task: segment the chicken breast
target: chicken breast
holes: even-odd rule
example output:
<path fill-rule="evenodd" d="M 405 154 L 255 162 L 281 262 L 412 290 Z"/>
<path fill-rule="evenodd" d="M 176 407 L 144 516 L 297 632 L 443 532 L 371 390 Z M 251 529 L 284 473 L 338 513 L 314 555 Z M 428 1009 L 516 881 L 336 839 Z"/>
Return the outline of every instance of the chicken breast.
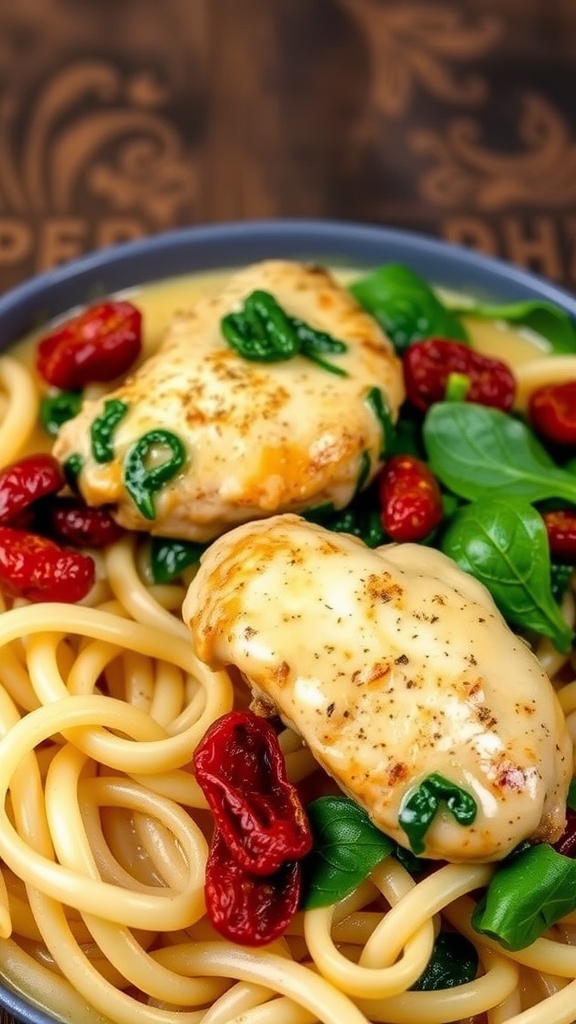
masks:
<path fill-rule="evenodd" d="M 564 829 L 566 794 L 573 767 L 572 745 L 551 683 L 527 645 L 508 628 L 485 588 L 438 551 L 417 545 L 391 545 L 372 551 L 354 537 L 333 533 L 291 514 L 236 528 L 208 548 L 182 607 L 198 658 L 213 668 L 235 665 L 252 689 L 255 710 L 268 715 L 277 714 L 303 737 L 317 760 L 345 792 L 363 806 L 378 827 L 407 848 L 410 841 L 399 821 L 400 810 L 428 777 L 437 774 L 472 797 L 478 808 L 471 824 L 458 823 L 442 798 L 425 838 L 424 856 L 459 862 L 501 859 L 526 837 L 554 842 Z"/>
<path fill-rule="evenodd" d="M 176 316 L 159 351 L 107 397 L 86 403 L 78 416 L 62 426 L 53 451 L 63 464 L 73 456 L 82 464 L 77 486 L 90 505 L 111 504 L 116 519 L 124 527 L 205 542 L 238 523 L 288 510 L 299 511 L 329 502 L 339 509 L 348 504 L 359 485 L 366 486 L 379 469 L 386 443 L 387 414 L 394 420 L 403 397 L 402 370 L 390 343 L 376 323 L 324 269 L 292 262 L 266 261 L 238 272 L 219 294 L 203 299 L 189 312 Z M 270 292 L 288 315 L 346 344 L 345 351 L 322 357 L 340 372 L 334 372 L 300 354 L 284 362 L 255 362 L 238 355 L 225 340 L 220 324 L 224 315 L 241 310 L 244 301 L 255 289 Z M 185 455 L 179 470 L 152 493 L 152 508 L 145 509 L 134 497 L 133 467 L 142 475 L 169 460 L 173 452 L 159 438 L 150 446 L 136 447 L 150 432 L 169 431 Z M 115 407 L 124 410 L 113 429 L 110 451 L 99 456 L 92 435 L 102 416 Z"/>

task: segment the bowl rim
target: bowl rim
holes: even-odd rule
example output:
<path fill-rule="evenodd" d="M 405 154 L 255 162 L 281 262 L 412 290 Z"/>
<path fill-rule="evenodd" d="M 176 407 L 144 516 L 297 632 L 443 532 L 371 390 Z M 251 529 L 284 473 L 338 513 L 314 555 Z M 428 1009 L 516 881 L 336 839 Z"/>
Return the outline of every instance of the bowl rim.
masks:
<path fill-rule="evenodd" d="M 61 1024 L 60 1018 L 55 1017 L 26 1000 L 24 996 L 18 992 L 5 987 L 0 978 L 0 1007 L 4 1012 L 12 1014 L 17 1024 Z"/>
<path fill-rule="evenodd" d="M 494 257 L 418 231 L 361 222 L 332 219 L 286 218 L 230 221 L 181 227 L 114 245 L 85 254 L 55 268 L 36 274 L 0 295 L 0 328 L 4 335 L 2 343 L 9 345 L 23 333 L 27 309 L 54 296 L 60 313 L 76 305 L 75 301 L 65 304 L 68 284 L 79 281 L 83 287 L 92 284 L 105 271 L 112 279 L 119 268 L 131 267 L 132 285 L 171 277 L 169 254 L 184 258 L 187 252 L 200 252 L 206 247 L 207 269 L 226 268 L 239 264 L 224 259 L 225 254 L 248 249 L 253 257 L 261 249 L 266 259 L 276 247 L 278 258 L 282 258 L 282 247 L 294 256 L 302 246 L 312 255 L 317 250 L 316 260 L 327 259 L 331 253 L 354 253 L 359 265 L 375 266 L 373 255 L 380 247 L 412 256 L 412 264 L 424 263 L 437 269 L 440 279 L 448 269 L 460 279 L 469 277 L 472 284 L 479 276 L 487 290 L 495 289 L 502 298 L 541 298 L 556 304 L 576 319 L 576 297 L 563 287 L 499 257 Z M 53 1024 L 59 1019 L 27 1001 L 21 992 L 11 988 L 0 979 L 0 1007 L 25 1024 Z M 144 279 L 137 277 L 140 270 L 145 272 Z"/>
<path fill-rule="evenodd" d="M 39 303 L 54 301 L 58 307 L 49 314 L 62 312 L 90 299 L 89 288 L 101 279 L 101 296 L 132 286 L 174 276 L 173 263 L 180 267 L 187 254 L 194 256 L 203 252 L 206 270 L 238 266 L 237 253 L 245 249 L 250 253 L 248 259 L 273 258 L 296 258 L 301 249 L 305 258 L 329 261 L 331 253 L 341 264 L 343 255 L 350 253 L 350 265 L 377 266 L 374 255 L 380 247 L 390 247 L 404 255 L 409 254 L 416 270 L 420 264 L 436 268 L 439 277 L 469 278 L 470 286 L 479 281 L 487 292 L 496 290 L 499 297 L 539 297 L 558 305 L 576 319 L 576 297 L 564 286 L 501 258 L 413 230 L 345 220 L 285 217 L 272 219 L 233 221 L 180 227 L 106 247 L 80 256 L 49 270 L 38 273 L 0 294 L 0 323 L 9 330 L 1 345 L 9 344 L 27 330 L 25 312 Z M 77 287 L 66 305 L 67 285 L 86 284 L 87 292 L 80 301 Z M 196 264 L 191 267 L 192 272 L 201 269 Z M 186 273 L 185 266 L 175 273 Z M 231 259 L 222 259 L 227 251 Z"/>

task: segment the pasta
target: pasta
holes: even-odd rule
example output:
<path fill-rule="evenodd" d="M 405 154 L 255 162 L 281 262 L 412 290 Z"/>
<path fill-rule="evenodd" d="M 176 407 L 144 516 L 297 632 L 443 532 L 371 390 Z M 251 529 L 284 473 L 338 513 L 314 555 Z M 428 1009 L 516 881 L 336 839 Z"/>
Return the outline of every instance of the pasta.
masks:
<path fill-rule="evenodd" d="M 335 905 L 299 912 L 282 938 L 262 949 L 241 948 L 220 938 L 205 917 L 204 874 L 211 826 L 206 801 L 189 768 L 192 753 L 211 722 L 235 706 L 246 706 L 249 696 L 228 672 L 210 672 L 195 657 L 179 614 L 185 584 L 153 585 L 142 566 L 144 542 L 129 533 L 97 556 L 97 581 L 86 601 L 78 605 L 3 600 L 0 619 L 0 973 L 11 987 L 58 1018 L 92 1024 L 227 1024 L 240 1020 L 245 1024 L 367 1024 L 446 1024 L 451 1021 L 490 1024 L 573 1024 L 576 1004 L 576 914 L 561 922 L 528 948 L 513 953 L 474 931 L 470 921 L 477 891 L 492 877 L 492 865 L 445 865 L 417 882 L 397 860 L 388 856 L 352 893 Z M 0 464 L 36 448 L 37 388 L 25 360 L 12 355 L 0 358 L 1 399 Z M 430 958 L 440 916 L 477 946 L 481 965 L 478 978 L 458 986 L 431 992 L 411 990 Z M 543 639 L 537 652 L 546 671 L 563 681 L 558 696 L 576 744 L 576 666 Z M 315 762 L 295 734 L 286 728 L 279 737 L 291 780 L 299 783 L 315 773 Z M 543 358 L 517 366 L 520 394 L 556 375 Z M 564 357 L 556 363 L 562 376 L 576 377 L 576 357 Z M 568 591 L 563 614 L 576 622 L 574 592 Z"/>

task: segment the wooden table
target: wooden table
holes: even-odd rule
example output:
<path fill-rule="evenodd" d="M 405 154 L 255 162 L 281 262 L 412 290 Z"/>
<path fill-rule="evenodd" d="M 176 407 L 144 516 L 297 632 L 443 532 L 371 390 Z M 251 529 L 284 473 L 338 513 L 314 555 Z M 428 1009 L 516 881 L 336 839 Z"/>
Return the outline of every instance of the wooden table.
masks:
<path fill-rule="evenodd" d="M 312 0 L 125 0 L 30 0 L 0 5 L 0 133 L 0 289 L 4 289 L 35 272 L 100 245 L 185 224 L 251 217 L 301 216 L 355 219 L 413 228 L 485 249 L 572 285 L 576 284 L 576 160 L 574 66 L 576 55 L 576 4 L 569 0 Z"/>
<path fill-rule="evenodd" d="M 88 249 L 182 225 L 236 219 L 294 216 L 352 219 L 416 229 L 500 255 L 573 287 L 576 283 L 576 153 L 575 116 L 576 4 L 571 0 L 329 0 L 79 0 L 28 0 L 0 5 L 0 291 Z"/>

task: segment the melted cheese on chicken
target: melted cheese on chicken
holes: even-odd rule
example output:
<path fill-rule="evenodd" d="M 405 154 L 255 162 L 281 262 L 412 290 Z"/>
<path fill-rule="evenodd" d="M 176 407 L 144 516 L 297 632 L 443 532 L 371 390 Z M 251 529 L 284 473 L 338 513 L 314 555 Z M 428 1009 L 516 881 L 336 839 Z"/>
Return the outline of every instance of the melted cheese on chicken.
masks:
<path fill-rule="evenodd" d="M 351 536 L 333 533 L 290 514 L 236 528 L 208 548 L 182 608 L 198 657 L 213 668 L 236 665 L 252 689 L 255 709 L 264 714 L 277 714 L 303 737 L 317 760 L 345 791 L 365 808 L 377 826 L 404 846 L 410 845 L 398 818 L 403 802 L 428 775 L 436 772 L 474 796 L 478 810 L 473 825 L 459 825 L 443 803 L 425 837 L 425 856 L 458 862 L 500 859 L 527 837 L 554 842 L 564 828 L 566 792 L 572 772 L 572 749 L 561 710 L 549 680 L 527 645 L 508 628 L 486 589 L 440 552 L 417 545 L 391 545 L 373 551 Z"/>
<path fill-rule="evenodd" d="M 390 343 L 373 319 L 321 268 L 283 261 L 268 261 L 237 272 L 219 294 L 201 299 L 191 311 L 176 316 L 159 351 L 112 393 L 85 404 L 79 415 L 63 425 L 54 447 L 55 456 L 63 462 L 76 453 L 81 456 L 83 467 L 77 483 L 84 498 L 91 505 L 108 504 L 121 526 L 204 542 L 240 522 L 287 510 L 298 511 L 329 501 L 340 509 L 350 502 L 361 478 L 366 485 L 381 466 L 384 427 L 368 397 L 372 389 L 379 388 L 394 420 L 403 397 L 402 370 Z M 346 352 L 325 358 L 345 371 L 347 376 L 336 375 L 300 355 L 286 362 L 260 363 L 243 359 L 228 346 L 221 332 L 221 318 L 240 309 L 245 298 L 257 288 L 270 292 L 289 315 L 347 344 Z M 125 485 L 123 466 L 128 452 L 143 435 L 157 428 L 175 433 L 187 449 L 185 467 L 157 493 L 154 520 L 142 516 Z M 113 433 L 114 458 L 104 463 L 94 460 L 90 427 L 103 412 L 105 399 L 118 399 L 129 407 Z M 162 462 L 162 450 L 150 453 L 150 463 Z"/>

